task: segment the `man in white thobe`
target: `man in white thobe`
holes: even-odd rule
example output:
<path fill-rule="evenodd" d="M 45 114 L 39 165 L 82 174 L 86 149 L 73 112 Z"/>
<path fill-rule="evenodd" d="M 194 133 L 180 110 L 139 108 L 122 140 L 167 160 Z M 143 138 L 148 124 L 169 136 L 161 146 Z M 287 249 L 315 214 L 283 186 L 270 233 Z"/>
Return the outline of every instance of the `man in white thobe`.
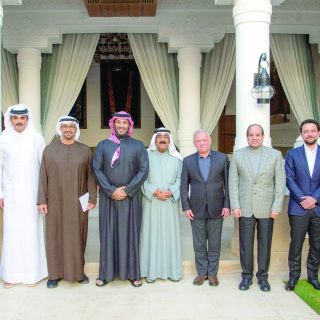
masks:
<path fill-rule="evenodd" d="M 150 283 L 154 282 L 157 278 L 178 281 L 182 278 L 182 263 L 179 218 L 180 181 L 182 165 L 182 157 L 176 149 L 171 135 L 169 130 L 165 128 L 160 128 L 155 131 L 148 149 L 149 165 L 149 175 L 142 187 L 143 196 L 142 201 L 143 211 L 140 244 L 140 260 L 141 276 L 146 278 L 146 282 Z"/>
<path fill-rule="evenodd" d="M 42 153 L 45 145 L 43 137 L 38 133 L 34 129 L 32 116 L 29 109 L 26 105 L 20 104 L 12 106 L 8 109 L 5 115 L 5 129 L 0 136 L 0 208 L 3 208 L 3 238 L 2 253 L 0 267 L 0 278 L 3 279 L 5 288 L 10 288 L 19 283 L 30 285 L 34 285 L 48 276 L 44 242 L 43 223 L 43 218 L 39 213 L 37 207 L 37 195 L 38 189 L 39 171 Z"/>

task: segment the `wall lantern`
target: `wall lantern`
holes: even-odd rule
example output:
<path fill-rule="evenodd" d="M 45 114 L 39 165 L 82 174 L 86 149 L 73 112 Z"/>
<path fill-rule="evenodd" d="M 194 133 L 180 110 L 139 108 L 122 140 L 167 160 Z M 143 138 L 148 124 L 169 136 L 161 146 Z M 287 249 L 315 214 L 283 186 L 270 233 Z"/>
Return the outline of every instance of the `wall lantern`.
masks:
<path fill-rule="evenodd" d="M 251 91 L 251 95 L 256 99 L 258 104 L 267 104 L 274 95 L 275 91 L 274 87 L 270 85 L 270 78 L 266 69 L 268 68 L 269 64 L 267 60 L 266 61 L 267 57 L 266 53 L 262 53 L 260 56 L 258 66 L 258 73 L 254 73 L 254 86 Z"/>

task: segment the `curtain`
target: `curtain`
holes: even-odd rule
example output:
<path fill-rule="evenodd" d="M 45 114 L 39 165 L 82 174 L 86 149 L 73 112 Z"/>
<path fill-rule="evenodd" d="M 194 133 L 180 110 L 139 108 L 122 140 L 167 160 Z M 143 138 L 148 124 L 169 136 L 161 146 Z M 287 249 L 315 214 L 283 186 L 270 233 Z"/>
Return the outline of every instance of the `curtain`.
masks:
<path fill-rule="evenodd" d="M 312 45 L 311 46 L 312 58 L 314 71 L 315 77 L 316 86 L 317 102 L 317 107 L 319 110 L 320 106 L 320 55 L 318 52 L 318 44 L 314 44 Z"/>
<path fill-rule="evenodd" d="M 178 94 L 176 76 L 174 64 L 174 58 L 172 54 L 168 54 L 167 46 L 166 44 L 158 43 L 155 35 L 151 34 L 128 34 L 129 39 L 132 50 L 136 62 L 143 82 L 149 97 L 154 108 L 165 127 L 169 129 L 175 140 L 178 138 L 178 124 L 179 120 L 178 111 Z"/>
<path fill-rule="evenodd" d="M 308 38 L 304 35 L 288 34 L 271 34 L 271 49 L 273 56 L 283 88 L 295 117 L 300 124 L 304 119 L 313 118 L 319 121 L 319 112 L 316 101 L 315 78 L 312 63 L 312 59 L 310 46 L 308 42 Z"/>
<path fill-rule="evenodd" d="M 216 45 L 210 53 L 205 54 L 201 84 L 201 127 L 210 134 L 212 133 L 219 119 L 225 105 L 235 73 L 235 34 L 227 34 L 222 41 Z"/>
<path fill-rule="evenodd" d="M 12 54 L 2 47 L 1 50 L 1 89 L 2 89 L 1 93 L 1 97 L 2 101 L 1 106 L 4 113 L 10 105 L 18 104 L 19 100 L 18 95 L 18 71 L 17 66 L 16 55 Z"/>
<path fill-rule="evenodd" d="M 55 134 L 56 123 L 59 117 L 69 113 L 79 94 L 90 66 L 100 35 L 101 34 L 69 34 L 63 36 L 63 44 L 54 46 L 52 55 L 47 55 L 43 57 L 41 73 L 41 98 L 42 104 L 41 117 L 43 135 L 47 143 L 51 141 Z"/>

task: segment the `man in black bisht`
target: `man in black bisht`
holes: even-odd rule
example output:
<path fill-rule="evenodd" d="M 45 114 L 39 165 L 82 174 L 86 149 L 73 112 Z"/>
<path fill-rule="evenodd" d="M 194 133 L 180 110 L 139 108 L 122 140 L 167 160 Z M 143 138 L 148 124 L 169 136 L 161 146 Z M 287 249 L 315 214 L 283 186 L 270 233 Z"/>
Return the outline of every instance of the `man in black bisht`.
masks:
<path fill-rule="evenodd" d="M 96 179 L 100 187 L 99 200 L 100 257 L 99 277 L 96 281 L 96 285 L 101 287 L 112 281 L 117 275 L 121 281 L 128 279 L 134 287 L 138 287 L 142 286 L 139 263 L 139 243 L 142 212 L 141 197 L 141 186 L 147 177 L 148 173 L 148 157 L 145 147 L 141 141 L 131 138 L 133 130 L 133 122 L 129 113 L 121 111 L 114 114 L 113 118 L 108 122 L 111 129 L 111 134 L 109 138 L 100 142 L 97 146 L 94 154 L 93 167 Z"/>

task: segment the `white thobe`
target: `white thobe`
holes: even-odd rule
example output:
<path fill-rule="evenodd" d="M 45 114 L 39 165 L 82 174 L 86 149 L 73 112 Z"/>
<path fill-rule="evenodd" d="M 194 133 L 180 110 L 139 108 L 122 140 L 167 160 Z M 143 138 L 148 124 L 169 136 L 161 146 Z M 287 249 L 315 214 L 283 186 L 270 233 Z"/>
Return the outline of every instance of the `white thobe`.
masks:
<path fill-rule="evenodd" d="M 32 130 L 25 129 L 21 134 L 12 129 L 3 131 L 0 137 L 0 198 L 4 198 L 3 231 L 3 238 L 2 253 L 0 267 L 0 276 L 5 282 L 14 283 L 34 284 L 47 276 L 47 265 L 45 251 L 43 223 L 43 218 L 39 213 L 37 207 L 37 195 L 38 189 L 39 171 L 42 153 L 45 145 L 44 141 L 41 135 Z"/>

